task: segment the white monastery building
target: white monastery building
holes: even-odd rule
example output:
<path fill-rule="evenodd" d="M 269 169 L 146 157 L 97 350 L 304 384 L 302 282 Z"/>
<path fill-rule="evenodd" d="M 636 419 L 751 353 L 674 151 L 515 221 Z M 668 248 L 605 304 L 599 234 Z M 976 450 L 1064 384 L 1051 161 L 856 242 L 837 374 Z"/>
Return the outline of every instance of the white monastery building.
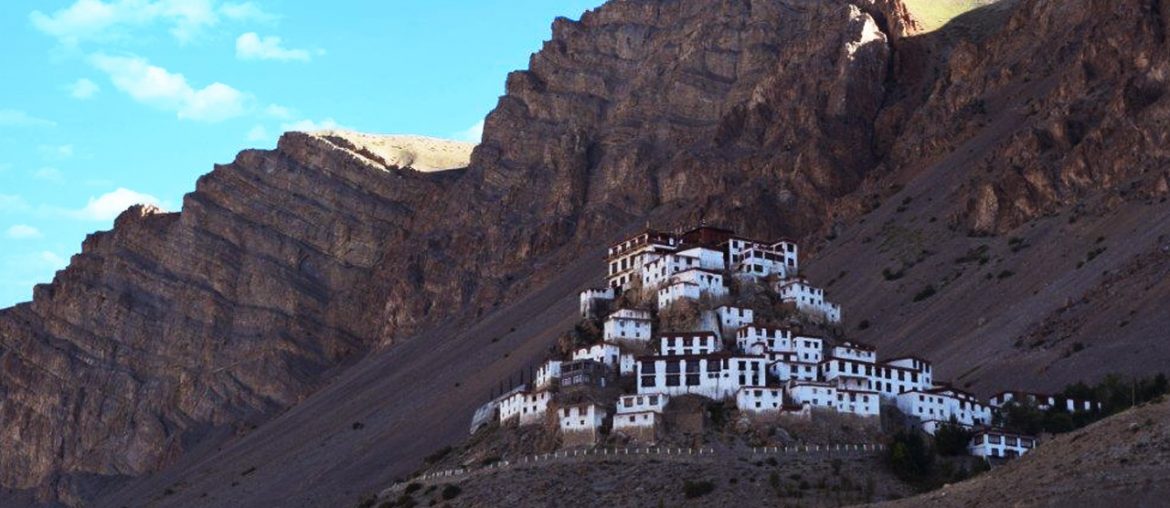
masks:
<path fill-rule="evenodd" d="M 761 356 L 735 355 L 724 353 L 705 355 L 681 356 L 656 356 L 639 358 L 637 364 L 638 394 L 659 393 L 674 395 L 694 394 L 717 400 L 730 399 L 742 386 L 761 386 L 766 384 L 766 360 Z"/>
<path fill-rule="evenodd" d="M 586 319 L 599 315 L 600 311 L 608 307 L 611 302 L 615 299 L 615 290 L 611 287 L 605 288 L 593 288 L 582 291 L 579 296 L 581 318 Z"/>
<path fill-rule="evenodd" d="M 823 317 L 827 323 L 837 324 L 841 323 L 841 310 L 840 305 L 826 301 L 823 289 L 813 287 L 803 278 L 781 280 L 777 285 L 776 291 L 784 302 L 794 304 L 798 311 L 812 316 Z"/>
<path fill-rule="evenodd" d="M 896 400 L 897 407 L 905 414 L 918 419 L 922 424 L 923 430 L 932 435 L 936 432 L 939 426 L 953 422 L 968 428 L 991 425 L 991 412 L 989 406 L 980 402 L 974 395 L 964 391 L 947 387 L 939 387 L 926 390 L 915 390 L 899 394 Z"/>
<path fill-rule="evenodd" d="M 620 309 L 608 315 L 603 325 L 603 340 L 614 342 L 622 340 L 640 342 L 648 342 L 652 335 L 652 328 L 651 315 L 649 311 L 630 309 Z"/>
<path fill-rule="evenodd" d="M 664 356 L 703 355 L 714 353 L 722 349 L 721 340 L 712 332 L 692 332 L 688 333 L 664 333 L 659 340 L 659 355 Z"/>
<path fill-rule="evenodd" d="M 752 386 L 747 386 L 739 389 L 736 393 L 736 405 L 739 410 L 757 414 L 778 413 L 784 409 L 783 389 L 778 387 Z"/>
<path fill-rule="evenodd" d="M 970 455 L 988 458 L 1012 458 L 1020 456 L 1028 452 L 1036 446 L 1038 440 L 1033 437 L 1004 431 L 996 429 L 985 429 L 975 433 L 968 447 Z"/>

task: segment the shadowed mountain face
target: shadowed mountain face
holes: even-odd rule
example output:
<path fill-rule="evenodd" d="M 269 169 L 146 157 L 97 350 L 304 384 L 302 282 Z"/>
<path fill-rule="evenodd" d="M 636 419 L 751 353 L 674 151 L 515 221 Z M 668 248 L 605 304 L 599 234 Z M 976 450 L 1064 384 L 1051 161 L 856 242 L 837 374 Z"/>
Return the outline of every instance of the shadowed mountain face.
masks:
<path fill-rule="evenodd" d="M 1167 10 L 1157 1 L 1014 2 L 972 11 L 929 35 L 909 35 L 910 16 L 898 1 L 618 0 L 573 21 L 560 20 L 527 71 L 513 73 L 467 169 L 424 173 L 388 165 L 339 137 L 287 133 L 274 151 L 247 151 L 202 178 L 178 215 L 136 207 L 120 217 L 113 232 L 95 234 L 52 285 L 38 287 L 34 301 L 0 313 L 0 484 L 72 503 L 101 494 L 109 504 L 142 504 L 170 488 L 162 503 L 314 504 L 348 502 L 414 467 L 421 456 L 464 433 L 471 409 L 500 379 L 538 357 L 560 325 L 572 323 L 572 291 L 598 280 L 597 246 L 649 221 L 668 229 L 704 219 L 759 236 L 789 235 L 806 239 L 812 272 L 845 307 L 848 331 L 891 352 L 912 352 L 938 360 L 940 376 L 983 391 L 1010 386 L 1045 388 L 1111 371 L 1149 371 L 1170 360 L 1170 348 L 1156 338 L 1170 318 L 1155 305 L 1170 295 L 1170 231 L 1166 163 Z M 143 475 L 174 465 L 114 492 L 100 479 Z M 929 284 L 936 296 L 915 302 L 913 296 Z M 360 418 L 367 432 L 348 430 Z"/>

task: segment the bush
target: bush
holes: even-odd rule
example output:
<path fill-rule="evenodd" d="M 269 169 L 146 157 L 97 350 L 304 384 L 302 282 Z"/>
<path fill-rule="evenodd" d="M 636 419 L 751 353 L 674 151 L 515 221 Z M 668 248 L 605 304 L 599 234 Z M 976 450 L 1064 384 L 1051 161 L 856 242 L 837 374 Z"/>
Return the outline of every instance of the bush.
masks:
<path fill-rule="evenodd" d="M 428 465 L 434 464 L 442 460 L 454 450 L 451 446 L 445 446 L 428 456 L 424 459 L 424 463 Z"/>
<path fill-rule="evenodd" d="M 441 496 L 443 500 L 449 500 L 453 499 L 462 493 L 462 489 L 458 485 L 449 484 L 444 487 L 441 492 Z"/>
<path fill-rule="evenodd" d="M 937 431 L 935 435 L 935 444 L 938 454 L 944 456 L 962 456 L 968 454 L 968 446 L 974 434 L 974 433 L 957 424 L 957 422 L 952 421 L 952 423 L 942 425 Z"/>
<path fill-rule="evenodd" d="M 887 461 L 896 476 L 906 482 L 922 482 L 929 477 L 934 461 L 934 455 L 929 445 L 917 431 L 902 431 L 897 434 L 887 452 Z"/>
<path fill-rule="evenodd" d="M 405 491 L 406 494 L 412 494 L 417 491 L 422 489 L 422 485 L 416 482 L 412 482 L 406 486 Z"/>
<path fill-rule="evenodd" d="M 892 281 L 900 279 L 904 276 L 904 270 L 900 269 L 896 271 L 894 271 L 889 268 L 883 268 L 882 275 L 885 281 Z"/>
<path fill-rule="evenodd" d="M 933 285 L 928 285 L 913 296 L 913 302 L 919 302 L 928 299 L 936 294 L 936 290 Z"/>
<path fill-rule="evenodd" d="M 699 481 L 686 480 L 684 483 L 684 494 L 685 498 L 690 499 L 701 497 L 710 493 L 713 491 L 715 487 L 713 483 L 705 480 Z"/>

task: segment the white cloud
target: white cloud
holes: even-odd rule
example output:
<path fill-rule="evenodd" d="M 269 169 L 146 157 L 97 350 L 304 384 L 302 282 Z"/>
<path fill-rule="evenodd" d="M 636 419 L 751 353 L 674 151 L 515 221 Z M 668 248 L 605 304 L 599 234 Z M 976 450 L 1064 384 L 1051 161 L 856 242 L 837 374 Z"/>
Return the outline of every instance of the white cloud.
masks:
<path fill-rule="evenodd" d="M 62 160 L 70 158 L 74 155 L 74 148 L 72 144 L 67 144 L 63 145 L 39 145 L 37 149 L 42 158 L 49 160 Z"/>
<path fill-rule="evenodd" d="M 92 81 L 86 78 L 81 78 L 67 87 L 71 96 L 76 99 L 83 100 L 90 99 L 100 91 L 100 87 Z"/>
<path fill-rule="evenodd" d="M 38 229 L 34 227 L 22 224 L 18 224 L 7 229 L 6 236 L 11 239 L 21 240 L 28 239 L 35 239 L 42 238 L 43 234 Z"/>
<path fill-rule="evenodd" d="M 218 81 L 200 89 L 193 88 L 182 74 L 172 73 L 161 67 L 151 65 L 143 58 L 127 56 L 113 56 L 99 53 L 90 57 L 91 64 L 108 74 L 115 87 L 131 96 L 134 100 L 162 110 L 176 112 L 178 118 L 209 122 L 217 122 L 241 116 L 247 111 L 248 95 Z"/>
<path fill-rule="evenodd" d="M 30 13 L 30 20 L 36 29 L 55 38 L 64 45 L 75 46 L 81 42 L 114 40 L 128 38 L 134 29 L 148 29 L 157 23 L 167 26 L 172 36 L 182 43 L 190 42 L 206 29 L 216 25 L 224 18 L 234 21 L 272 21 L 275 17 L 265 13 L 252 2 L 219 4 L 216 0 L 78 0 L 69 6 L 47 14 L 38 10 Z"/>
<path fill-rule="evenodd" d="M 241 3 L 225 3 L 219 8 L 219 12 L 225 17 L 237 21 L 247 21 L 270 22 L 276 21 L 279 17 L 262 10 L 258 5 L 253 2 L 243 2 Z"/>
<path fill-rule="evenodd" d="M 42 167 L 33 173 L 33 177 L 39 180 L 55 183 L 62 183 L 65 181 L 64 176 L 60 170 L 52 167 Z"/>
<path fill-rule="evenodd" d="M 64 269 L 68 264 L 68 260 L 62 256 L 50 251 L 42 251 L 38 256 L 40 262 L 44 264 L 48 268 L 55 270 Z"/>
<path fill-rule="evenodd" d="M 0 126 L 29 127 L 52 127 L 57 124 L 53 121 L 32 116 L 23 111 L 8 109 L 0 109 Z"/>
<path fill-rule="evenodd" d="M 22 212 L 27 211 L 31 208 L 26 200 L 22 196 L 16 195 L 12 195 L 0 194 L 0 212 Z"/>
<path fill-rule="evenodd" d="M 125 188 L 119 188 L 114 191 L 89 199 L 88 204 L 82 209 L 68 213 L 75 218 L 93 221 L 107 221 L 115 218 L 129 207 L 138 204 L 149 204 L 157 206 L 161 203 L 159 199 L 153 196 L 136 192 Z"/>
<path fill-rule="evenodd" d="M 295 122 L 281 124 L 281 130 L 286 132 L 290 131 L 309 132 L 325 130 L 353 130 L 341 125 L 331 118 L 327 118 L 319 122 L 307 119 L 305 119 Z"/>
<path fill-rule="evenodd" d="M 260 37 L 256 32 L 248 32 L 239 36 L 236 41 L 236 57 L 243 60 L 309 61 L 311 56 L 309 51 L 302 49 L 289 49 L 281 46 L 282 38 L 275 36 Z"/>
<path fill-rule="evenodd" d="M 275 104 L 271 104 L 265 108 L 265 114 L 270 117 L 283 120 L 291 119 L 294 115 L 293 110 L 289 108 Z"/>
<path fill-rule="evenodd" d="M 268 140 L 270 136 L 268 132 L 263 125 L 255 125 L 248 131 L 247 136 L 247 140 L 252 141 L 261 141 Z"/>
<path fill-rule="evenodd" d="M 453 136 L 458 140 L 479 143 L 482 139 L 485 121 L 481 120 L 466 130 L 457 133 Z"/>

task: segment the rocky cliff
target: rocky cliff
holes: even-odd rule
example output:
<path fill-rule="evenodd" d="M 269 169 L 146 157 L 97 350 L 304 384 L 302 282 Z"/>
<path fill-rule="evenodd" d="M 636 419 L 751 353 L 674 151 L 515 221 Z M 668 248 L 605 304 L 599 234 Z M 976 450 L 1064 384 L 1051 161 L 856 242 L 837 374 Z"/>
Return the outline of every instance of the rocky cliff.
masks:
<path fill-rule="evenodd" d="M 555 324 L 572 320 L 572 290 L 596 278 L 577 261 L 604 242 L 649 220 L 667 228 L 708 219 L 760 237 L 785 234 L 804 238 L 831 296 L 846 304 L 849 331 L 886 349 L 938 359 L 942 374 L 981 391 L 1011 385 L 1042 388 L 1111 370 L 1150 370 L 1170 359 L 1170 349 L 1156 339 L 1168 319 L 1155 302 L 1170 296 L 1165 163 L 1166 8 L 1157 0 L 1007 1 L 964 15 L 935 32 L 920 33 L 912 11 L 896 0 L 614 0 L 574 21 L 556 20 L 552 37 L 524 71 L 513 73 L 466 170 L 415 172 L 343 136 L 287 133 L 274 151 L 248 151 L 201 179 L 178 215 L 136 207 L 120 217 L 114 230 L 88 238 L 82 253 L 29 303 L 0 313 L 0 483 L 73 502 L 95 493 L 93 477 L 138 476 L 178 463 L 108 499 L 134 505 L 178 488 L 174 503 L 214 503 L 200 496 L 247 477 L 255 488 L 218 498 L 223 502 L 318 504 L 356 499 L 359 489 L 408 471 L 422 455 L 464 432 L 463 415 L 505 374 L 540 352 Z M 326 430 L 332 419 L 363 415 L 374 407 L 379 417 L 362 421 L 380 436 Z M 240 435 L 221 449 L 193 451 L 226 428 Z M 507 303 L 526 294 L 561 303 L 506 310 Z M 510 348 L 517 355 L 484 350 L 487 334 Z M 429 406 L 400 383 L 427 387 Z M 256 472 L 255 456 L 278 465 Z M 544 328 L 516 335 L 538 317 Z M 454 366 L 485 375 L 465 379 Z"/>

